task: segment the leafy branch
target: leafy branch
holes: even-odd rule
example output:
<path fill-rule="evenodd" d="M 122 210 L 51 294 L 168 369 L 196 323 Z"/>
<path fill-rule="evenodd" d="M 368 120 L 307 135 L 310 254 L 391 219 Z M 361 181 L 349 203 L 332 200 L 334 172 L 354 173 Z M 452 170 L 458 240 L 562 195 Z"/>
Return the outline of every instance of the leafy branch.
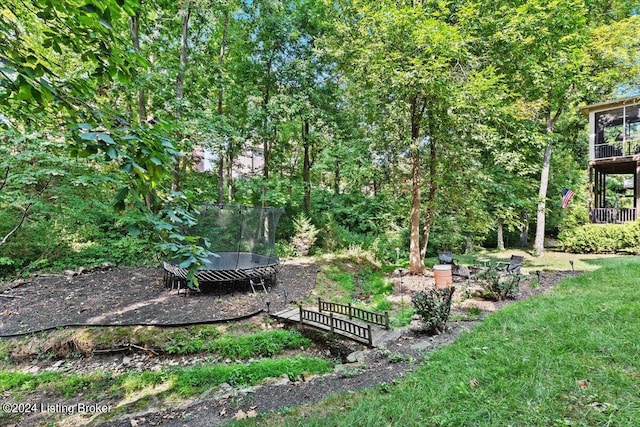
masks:
<path fill-rule="evenodd" d="M 22 226 L 35 202 L 31 201 L 26 206 L 24 209 L 18 224 L 8 233 L 0 241 L 0 246 L 3 246 Z M 48 187 L 52 180 L 55 174 L 51 174 L 45 183 L 42 187 L 36 194 L 36 199 L 39 198 Z M 0 190 L 5 186 L 8 178 L 9 170 L 7 166 L 5 174 Z"/>

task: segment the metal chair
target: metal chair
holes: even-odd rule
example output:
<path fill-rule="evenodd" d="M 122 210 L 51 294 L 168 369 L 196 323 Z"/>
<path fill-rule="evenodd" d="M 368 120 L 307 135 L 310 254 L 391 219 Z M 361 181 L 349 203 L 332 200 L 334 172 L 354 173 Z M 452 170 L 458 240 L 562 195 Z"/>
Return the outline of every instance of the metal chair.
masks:
<path fill-rule="evenodd" d="M 509 274 L 519 274 L 524 260 L 523 256 L 512 255 L 510 261 L 506 262 L 496 262 L 496 269 L 499 271 L 503 271 Z"/>

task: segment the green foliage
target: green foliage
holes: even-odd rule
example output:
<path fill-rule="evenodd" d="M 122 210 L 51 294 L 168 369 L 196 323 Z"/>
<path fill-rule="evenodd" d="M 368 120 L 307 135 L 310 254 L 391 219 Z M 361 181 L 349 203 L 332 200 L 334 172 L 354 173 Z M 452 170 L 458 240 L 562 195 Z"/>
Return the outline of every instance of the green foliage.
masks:
<path fill-rule="evenodd" d="M 166 349 L 171 354 L 184 354 L 195 353 L 203 351 L 213 353 L 224 359 L 241 360 L 262 357 L 272 357 L 287 349 L 296 349 L 302 347 L 307 347 L 311 345 L 311 341 L 296 331 L 275 330 L 244 336 L 235 336 L 229 335 L 204 337 L 200 334 L 190 336 L 176 337 Z"/>
<path fill-rule="evenodd" d="M 449 318 L 452 298 L 455 288 L 449 287 L 447 288 L 431 288 L 414 294 L 411 299 L 415 311 L 421 318 L 424 326 L 427 333 L 432 334 L 439 334 L 445 331 L 446 324 Z"/>
<path fill-rule="evenodd" d="M 353 275 L 347 272 L 335 271 L 327 271 L 326 273 L 329 278 L 339 283 L 342 291 L 347 293 L 352 296 L 356 288 L 355 281 Z"/>
<path fill-rule="evenodd" d="M 61 376 L 60 374 L 51 372 L 45 373 L 38 375 L 15 372 L 0 372 L 0 392 L 13 391 L 21 391 L 28 392 L 36 389 L 43 384 L 53 381 Z"/>
<path fill-rule="evenodd" d="M 217 365 L 206 367 L 178 369 L 169 376 L 174 385 L 174 392 L 181 396 L 192 396 L 197 395 L 210 388 L 225 382 L 233 386 L 248 386 L 256 384 L 266 378 L 279 377 L 285 374 L 292 379 L 299 378 L 303 373 L 320 374 L 329 372 L 332 368 L 332 362 L 316 358 L 297 357 L 290 359 L 267 359 L 243 365 Z"/>
<path fill-rule="evenodd" d="M 184 367 L 167 370 L 140 373 L 132 372 L 115 377 L 105 373 L 83 374 L 64 374 L 51 372 L 38 374 L 30 374 L 15 372 L 0 372 L 0 393 L 32 392 L 44 386 L 48 387 L 56 393 L 67 398 L 78 395 L 93 396 L 106 393 L 118 397 L 124 397 L 128 394 L 164 383 L 170 384 L 165 394 L 176 394 L 182 397 L 189 397 L 200 394 L 206 390 L 226 382 L 237 387 L 254 385 L 266 378 L 287 375 L 293 379 L 298 378 L 305 373 L 322 374 L 329 372 L 333 367 L 332 363 L 326 360 L 315 358 L 297 357 L 288 359 L 267 359 L 246 364 L 218 364 L 210 366 Z"/>
<path fill-rule="evenodd" d="M 408 325 L 411 321 L 415 313 L 412 307 L 402 307 L 393 314 L 395 315 L 390 316 L 390 322 L 391 326 L 396 327 L 402 327 Z"/>
<path fill-rule="evenodd" d="M 507 299 L 514 299 L 519 291 L 519 284 L 522 276 L 518 274 L 509 274 L 501 272 L 492 267 L 478 274 L 475 278 L 475 282 L 480 284 L 484 290 L 486 297 L 494 300 L 501 301 Z"/>
<path fill-rule="evenodd" d="M 580 226 L 562 231 L 559 236 L 559 240 L 560 248 L 565 251 L 575 253 L 614 253 L 622 251 L 636 254 L 640 254 L 640 222 L 631 222 L 623 224 L 589 224 Z"/>

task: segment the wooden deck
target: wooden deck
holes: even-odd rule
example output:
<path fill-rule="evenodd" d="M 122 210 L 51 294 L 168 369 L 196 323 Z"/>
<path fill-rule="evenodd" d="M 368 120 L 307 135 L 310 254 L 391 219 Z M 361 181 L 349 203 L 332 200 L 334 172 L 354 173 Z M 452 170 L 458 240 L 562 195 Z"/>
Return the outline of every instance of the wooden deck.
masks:
<path fill-rule="evenodd" d="M 384 343 L 394 338 L 397 333 L 393 331 L 377 325 L 373 325 L 353 320 L 349 320 L 330 314 L 329 315 L 309 310 L 297 306 L 275 313 L 270 314 L 272 317 L 281 321 L 289 323 L 294 323 L 334 333 L 372 347 L 379 347 L 384 345 Z M 300 316 L 303 312 L 303 317 L 302 322 Z"/>

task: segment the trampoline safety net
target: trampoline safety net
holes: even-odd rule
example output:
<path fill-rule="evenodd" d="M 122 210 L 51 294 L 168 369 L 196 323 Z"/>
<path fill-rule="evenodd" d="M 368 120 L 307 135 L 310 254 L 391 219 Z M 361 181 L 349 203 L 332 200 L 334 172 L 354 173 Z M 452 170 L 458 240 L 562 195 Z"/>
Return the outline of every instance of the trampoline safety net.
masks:
<path fill-rule="evenodd" d="M 224 282 L 258 280 L 275 277 L 279 261 L 275 249 L 275 237 L 277 225 L 284 208 L 263 208 L 210 204 L 200 205 L 198 224 L 185 231 L 187 235 L 198 235 L 210 242 L 208 262 L 196 275 L 199 282 Z M 169 285 L 186 278 L 187 271 L 170 262 L 164 262 L 165 282 Z"/>

